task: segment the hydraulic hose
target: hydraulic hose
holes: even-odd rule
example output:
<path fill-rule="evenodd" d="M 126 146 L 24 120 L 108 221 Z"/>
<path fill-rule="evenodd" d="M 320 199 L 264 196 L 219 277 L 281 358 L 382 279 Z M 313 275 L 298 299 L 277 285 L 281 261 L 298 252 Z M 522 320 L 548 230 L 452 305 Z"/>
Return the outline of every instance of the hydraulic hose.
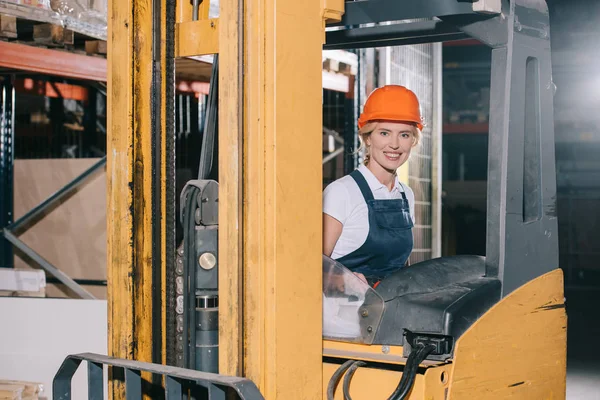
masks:
<path fill-rule="evenodd" d="M 405 365 L 403 373 L 398 385 L 388 400 L 405 400 L 409 394 L 414 384 L 419 365 L 437 348 L 431 344 L 426 344 L 419 343 L 413 347 Z M 344 400 L 352 400 L 349 391 L 350 383 L 355 373 L 358 368 L 367 365 L 364 361 L 348 360 L 339 367 L 332 376 L 328 384 L 327 391 L 327 400 L 334 400 L 335 391 L 342 376 L 346 373 L 343 384 L 343 390 Z"/>
<path fill-rule="evenodd" d="M 408 358 L 401 378 L 396 389 L 387 400 L 405 400 L 409 394 L 414 384 L 419 365 L 434 351 L 436 347 L 430 344 L 426 345 L 420 343 L 413 347 Z M 343 382 L 343 390 L 344 400 L 352 400 L 349 389 L 351 381 L 357 369 L 368 364 L 362 361 L 348 360 L 339 367 L 332 376 L 329 382 L 327 390 L 327 400 L 334 400 L 335 391 L 342 376 L 346 373 Z"/>
<path fill-rule="evenodd" d="M 398 384 L 394 391 L 387 400 L 395 400 L 408 380 L 409 379 L 411 366 L 414 366 L 414 361 L 418 354 L 417 348 L 413 348 L 407 359 L 402 375 L 401 379 Z M 418 363 L 417 366 L 418 369 Z"/>
<path fill-rule="evenodd" d="M 343 388 L 344 400 L 352 400 L 352 399 L 349 392 L 349 388 L 351 380 L 354 374 L 359 367 L 367 365 L 366 364 L 366 363 L 362 361 L 355 361 L 348 370 L 344 378 L 343 384 Z"/>
<path fill-rule="evenodd" d="M 327 391 L 327 400 L 334 400 L 335 391 L 342 376 L 346 371 L 356 360 L 348 360 L 339 367 L 332 376 L 328 384 Z"/>
<path fill-rule="evenodd" d="M 411 351 L 403 372 L 402 377 L 397 387 L 388 400 L 402 400 L 406 399 L 414 384 L 419 365 L 430 354 L 435 350 L 435 346 L 429 345 L 417 344 Z"/>
<path fill-rule="evenodd" d="M 195 250 L 195 211 L 197 203 L 197 197 L 200 192 L 200 188 L 192 187 L 185 198 L 185 203 L 180 206 L 186 209 L 182 223 L 184 231 L 183 250 L 184 248 L 184 269 L 183 276 L 185 288 L 183 294 L 183 325 L 184 367 L 190 369 L 194 369 L 196 356 L 195 352 L 196 348 L 196 312 L 195 314 L 196 296 L 195 263 L 196 263 Z"/>

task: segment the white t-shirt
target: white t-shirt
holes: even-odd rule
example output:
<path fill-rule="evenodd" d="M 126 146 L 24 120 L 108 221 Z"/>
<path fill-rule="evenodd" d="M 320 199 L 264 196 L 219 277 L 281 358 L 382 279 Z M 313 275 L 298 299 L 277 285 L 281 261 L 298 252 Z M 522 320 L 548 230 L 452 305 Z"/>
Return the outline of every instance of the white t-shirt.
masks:
<path fill-rule="evenodd" d="M 369 231 L 368 208 L 361 191 L 354 179 L 349 174 L 329 184 L 323 192 L 323 212 L 343 223 L 343 229 L 331 255 L 331 259 L 338 259 L 360 248 L 366 240 Z M 396 177 L 394 188 L 391 191 L 375 177 L 371 171 L 364 165 L 360 165 L 358 169 L 364 176 L 373 194 L 374 199 L 401 199 L 403 190 L 409 203 L 411 216 L 414 224 L 414 194 L 408 185 L 400 183 Z"/>

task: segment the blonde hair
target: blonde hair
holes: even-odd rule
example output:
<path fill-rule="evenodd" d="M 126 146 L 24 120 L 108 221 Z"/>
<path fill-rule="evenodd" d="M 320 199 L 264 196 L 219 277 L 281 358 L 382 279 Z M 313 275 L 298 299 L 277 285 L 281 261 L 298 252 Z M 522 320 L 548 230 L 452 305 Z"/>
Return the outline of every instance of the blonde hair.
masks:
<path fill-rule="evenodd" d="M 366 145 L 366 140 L 377 128 L 379 122 L 369 122 L 359 129 L 358 135 L 360 143 L 359 147 L 356 151 L 356 153 L 364 152 L 364 165 L 368 165 L 370 158 L 370 151 L 369 146 Z M 412 131 L 414 140 L 412 147 L 415 147 L 419 144 L 422 132 L 417 126 L 411 125 L 413 129 Z"/>

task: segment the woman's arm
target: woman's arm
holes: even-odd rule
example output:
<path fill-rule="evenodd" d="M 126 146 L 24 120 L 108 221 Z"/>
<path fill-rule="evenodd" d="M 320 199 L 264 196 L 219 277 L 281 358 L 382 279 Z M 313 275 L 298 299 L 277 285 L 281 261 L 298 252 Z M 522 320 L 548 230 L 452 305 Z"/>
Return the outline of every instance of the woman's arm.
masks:
<path fill-rule="evenodd" d="M 343 226 L 341 222 L 327 214 L 323 212 L 323 254 L 330 257 L 337 242 L 342 232 Z"/>
<path fill-rule="evenodd" d="M 323 212 L 323 254 L 330 257 L 337 242 L 342 232 L 343 226 L 341 222 L 327 214 Z M 368 284 L 367 280 L 363 274 L 354 272 L 355 275 L 365 283 Z"/>

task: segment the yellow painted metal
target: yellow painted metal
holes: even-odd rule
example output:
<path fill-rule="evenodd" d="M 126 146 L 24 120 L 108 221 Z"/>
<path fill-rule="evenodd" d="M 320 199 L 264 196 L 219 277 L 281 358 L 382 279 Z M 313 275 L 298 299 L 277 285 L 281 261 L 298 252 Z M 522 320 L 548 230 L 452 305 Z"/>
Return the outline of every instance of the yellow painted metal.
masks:
<path fill-rule="evenodd" d="M 108 349 L 111 356 L 142 361 L 152 361 L 153 343 L 161 333 L 152 330 L 154 301 L 153 296 L 152 253 L 152 167 L 153 163 L 151 113 L 152 53 L 152 0 L 147 0 L 109 1 L 108 67 L 107 213 L 108 315 Z M 113 396 L 119 398 L 123 396 L 123 385 L 115 380 Z M 166 246 L 165 223 L 163 218 L 160 242 L 163 255 Z M 163 281 L 159 294 L 164 308 L 165 300 L 165 286 Z M 160 192 L 164 216 L 165 194 L 164 181 Z M 164 104 L 166 83 L 163 78 L 162 99 Z M 163 274 L 166 270 L 164 259 L 159 268 Z M 164 159 L 160 166 L 164 177 L 165 165 Z M 164 134 L 160 148 L 165 151 Z M 163 112 L 162 128 L 164 133 L 165 123 Z M 163 334 L 161 348 L 165 349 Z"/>
<path fill-rule="evenodd" d="M 265 397 L 271 399 L 320 399 L 322 394 L 321 369 L 321 256 L 319 251 L 321 239 L 322 140 L 321 135 L 322 111 L 320 102 L 313 100 L 321 97 L 321 43 L 323 31 L 321 0 L 294 2 L 282 0 L 247 0 L 242 15 L 245 25 L 239 26 L 238 1 L 223 0 L 220 5 L 221 43 L 228 43 L 220 52 L 220 100 L 221 110 L 219 123 L 221 132 L 219 162 L 221 197 L 234 202 L 220 207 L 220 244 L 221 248 L 220 271 L 220 317 L 221 373 L 232 373 L 238 370 L 256 383 Z M 243 143 L 243 177 L 239 162 Z M 240 192 L 243 197 L 242 220 L 240 216 Z M 244 119 L 240 120 L 239 105 L 243 105 Z M 243 332 L 237 325 L 243 314 Z M 236 243 L 236 233 L 244 239 Z M 241 293 L 243 310 L 239 309 Z M 242 191 L 238 188 L 242 178 Z"/>
<path fill-rule="evenodd" d="M 382 369 L 371 367 L 361 367 L 356 372 L 352 379 L 349 387 L 351 396 L 353 400 L 387 400 L 394 391 L 401 379 L 403 373 L 390 369 Z M 414 385 L 410 393 L 409 400 L 446 400 L 446 394 L 449 384 L 451 365 L 447 364 L 433 367 L 429 367 L 422 373 L 417 373 Z M 331 363 L 323 363 L 323 389 L 324 395 L 323 399 L 326 399 L 326 389 L 330 379 L 335 371 L 340 365 Z M 339 383 L 335 395 L 335 400 L 343 400 L 343 378 Z"/>
<path fill-rule="evenodd" d="M 385 348 L 380 345 L 369 345 L 345 342 L 341 342 L 329 340 L 323 340 L 323 355 L 326 356 L 337 357 L 344 354 L 348 355 L 353 354 L 347 358 L 350 358 L 359 360 L 370 359 L 374 357 L 384 356 L 397 357 L 402 357 L 403 351 L 402 346 L 385 346 Z"/>
<path fill-rule="evenodd" d="M 189 22 L 193 21 L 193 5 L 191 0 L 176 0 L 176 23 Z M 209 15 L 210 1 L 212 0 L 202 0 L 199 7 L 198 20 L 207 20 Z M 235 10 L 239 7 L 236 5 Z"/>
<path fill-rule="evenodd" d="M 184 22 L 192 21 L 193 10 L 193 6 L 191 1 L 185 0 L 176 0 L 176 24 Z"/>
<path fill-rule="evenodd" d="M 323 356 L 327 357 L 368 361 L 374 361 L 388 363 L 405 365 L 406 359 L 403 355 L 403 350 L 402 346 L 392 346 L 368 345 L 352 343 L 348 343 L 325 340 L 323 342 Z"/>
<path fill-rule="evenodd" d="M 457 341 L 449 395 L 450 400 L 475 399 L 564 399 L 566 395 L 566 328 L 567 322 L 563 290 L 563 275 L 561 270 L 557 269 L 530 282 L 513 292 L 476 321 L 472 327 Z"/>
<path fill-rule="evenodd" d="M 365 344 L 338 342 L 337 341 L 323 340 L 323 356 L 335 358 L 360 360 L 403 365 L 406 363 L 406 359 L 403 355 L 403 346 L 366 345 Z M 444 362 L 426 360 L 422 364 L 426 366 L 433 366 L 445 364 Z"/>
<path fill-rule="evenodd" d="M 420 366 L 427 369 L 418 375 L 409 400 L 428 399 L 460 400 L 477 399 L 566 399 L 566 317 L 563 292 L 563 276 L 561 270 L 555 270 L 526 284 L 503 299 L 480 318 L 457 341 L 453 359 L 447 363 L 435 362 L 425 362 Z M 347 359 L 365 360 L 384 364 L 405 364 L 406 360 L 401 357 L 401 347 L 393 346 L 384 354 L 382 347 L 329 341 L 323 341 L 324 356 L 340 359 L 340 364 L 327 362 L 323 366 L 324 388 L 337 367 Z M 389 397 L 402 375 L 384 368 L 359 368 L 352 381 L 351 394 L 353 399 L 384 399 Z M 340 386 L 335 398 L 342 399 Z"/>
<path fill-rule="evenodd" d="M 173 311 L 168 309 L 167 294 L 167 253 L 167 223 L 175 223 L 171 221 L 167 221 L 167 204 L 168 206 L 166 185 L 170 184 L 174 186 L 175 182 L 168 182 L 167 165 L 167 120 L 168 116 L 166 109 L 167 86 L 175 83 L 173 82 L 167 82 L 167 74 L 166 61 L 167 59 L 166 46 L 160 46 L 161 52 L 161 77 L 160 98 L 163 111 L 160 113 L 161 139 L 159 144 L 161 151 L 160 164 L 161 178 L 160 203 L 161 206 L 160 213 L 163 217 L 160 219 L 161 229 L 160 243 L 162 256 L 160 262 L 161 285 L 160 292 L 161 314 L 161 325 L 162 329 L 161 342 L 161 358 L 160 363 L 167 364 L 167 343 L 166 339 L 167 325 L 167 313 Z M 164 10 L 161 15 L 161 27 L 167 27 L 167 0 L 161 0 L 161 10 Z M 167 39 L 167 29 L 162 28 L 161 31 L 161 43 L 166 43 Z"/>
<path fill-rule="evenodd" d="M 293 2 L 282 0 L 245 0 L 245 80 L 244 234 L 244 325 L 245 375 L 257 383 L 267 399 L 321 399 L 321 366 L 321 264 L 320 245 L 321 241 L 322 133 L 322 109 L 319 100 L 322 91 L 321 76 L 322 51 L 320 46 L 323 30 L 320 0 Z"/>
<path fill-rule="evenodd" d="M 176 24 L 175 35 L 176 40 L 175 49 L 175 53 L 176 57 L 184 57 L 213 54 L 219 53 L 219 38 L 218 19 L 190 21 Z"/>
<path fill-rule="evenodd" d="M 242 262 L 243 256 L 242 231 L 242 150 L 243 122 L 242 118 L 243 102 L 243 60 L 240 54 L 243 29 L 238 10 L 239 0 L 220 0 L 220 23 L 219 36 L 222 43 L 228 43 L 219 52 L 219 109 L 227 112 L 219 112 L 219 131 L 227 133 L 218 136 L 219 146 L 219 198 L 228 200 L 219 202 L 219 373 L 235 376 L 243 376 L 243 346 L 242 323 L 243 299 L 242 295 L 243 277 Z"/>
<path fill-rule="evenodd" d="M 200 20 L 207 20 L 209 15 L 210 3 L 211 0 L 202 0 L 199 7 L 198 18 Z"/>
<path fill-rule="evenodd" d="M 344 0 L 322 0 L 323 20 L 324 23 L 331 23 L 340 22 L 342 17 L 344 13 Z"/>

